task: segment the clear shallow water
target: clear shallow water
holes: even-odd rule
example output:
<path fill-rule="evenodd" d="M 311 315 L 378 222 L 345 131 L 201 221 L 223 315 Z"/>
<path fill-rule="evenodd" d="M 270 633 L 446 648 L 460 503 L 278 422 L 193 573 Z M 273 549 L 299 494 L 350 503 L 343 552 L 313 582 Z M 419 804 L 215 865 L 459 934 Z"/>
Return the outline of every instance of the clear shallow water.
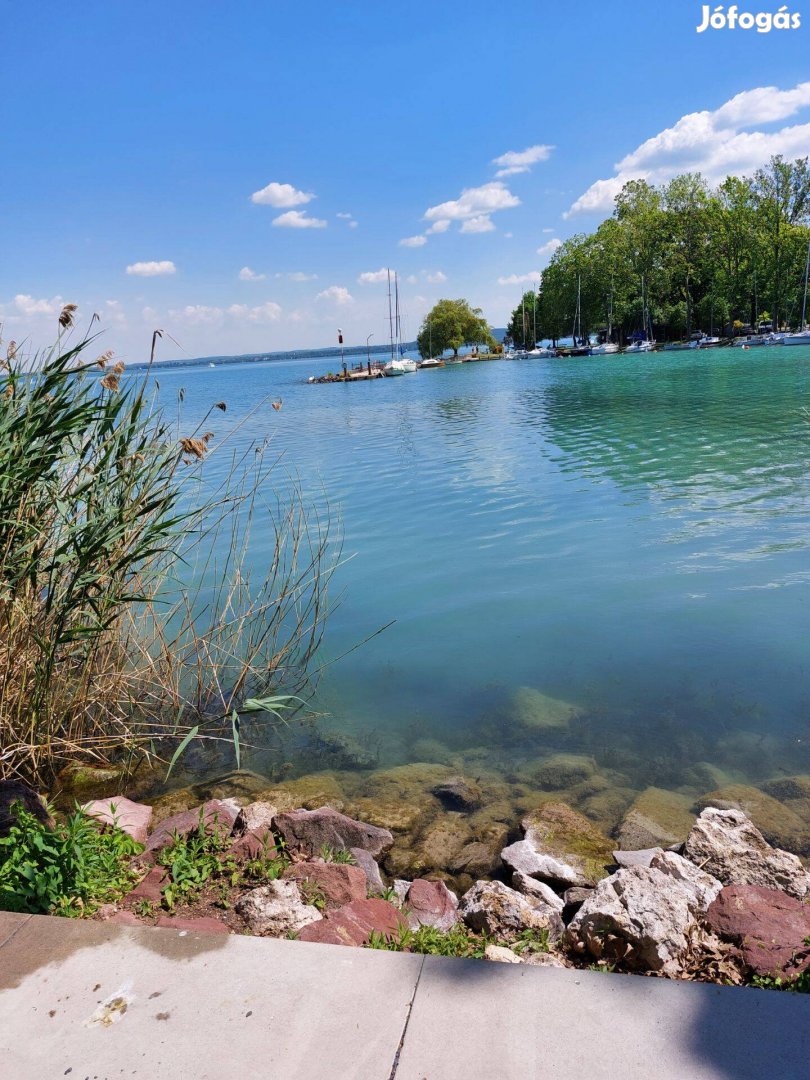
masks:
<path fill-rule="evenodd" d="M 413 760 L 415 740 L 434 737 L 456 748 L 486 746 L 494 764 L 529 752 L 509 731 L 511 700 L 517 687 L 528 686 L 583 707 L 583 722 L 550 748 L 592 753 L 601 765 L 624 768 L 633 785 L 689 786 L 688 767 L 706 760 L 753 777 L 810 770 L 808 655 L 810 424 L 802 413 L 810 388 L 810 350 L 772 348 L 644 355 L 632 357 L 473 363 L 358 385 L 307 386 L 306 376 L 326 372 L 328 361 L 303 360 L 159 372 L 161 395 L 171 403 L 182 386 L 189 423 L 219 399 L 229 406 L 217 429 L 237 424 L 265 394 L 284 400 L 280 413 L 264 406 L 236 432 L 237 444 L 271 435 L 313 500 L 327 498 L 341 511 L 346 553 L 358 553 L 338 574 L 344 600 L 329 622 L 325 652 L 338 655 L 392 619 L 395 625 L 327 672 L 316 703 L 334 726 L 373 740 L 385 764 Z"/>

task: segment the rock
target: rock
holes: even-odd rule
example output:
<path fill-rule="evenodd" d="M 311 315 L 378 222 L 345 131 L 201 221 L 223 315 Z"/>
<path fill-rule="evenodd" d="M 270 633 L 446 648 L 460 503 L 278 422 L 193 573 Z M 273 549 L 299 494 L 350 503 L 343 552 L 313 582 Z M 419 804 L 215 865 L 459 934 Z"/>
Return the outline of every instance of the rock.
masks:
<path fill-rule="evenodd" d="M 588 953 L 598 960 L 621 963 L 629 969 L 657 971 L 672 975 L 679 973 L 681 957 L 688 944 L 687 934 L 699 911 L 693 892 L 678 880 L 660 870 L 646 867 L 621 869 L 610 877 L 599 882 L 591 895 L 582 905 L 566 931 L 567 940 L 575 950 Z"/>
<path fill-rule="evenodd" d="M 596 765 L 592 758 L 573 754 L 558 754 L 549 758 L 540 765 L 535 774 L 535 778 L 540 787 L 545 790 L 556 790 L 569 789 L 593 777 L 596 771 Z M 589 790 L 588 794 L 594 794 Z"/>
<path fill-rule="evenodd" d="M 133 926 L 143 926 L 144 924 L 132 911 L 126 910 L 120 910 L 109 916 L 108 921 L 112 923 Z"/>
<path fill-rule="evenodd" d="M 471 811 L 479 807 L 482 801 L 481 791 L 477 784 L 461 776 L 454 776 L 433 787 L 432 794 L 437 797 L 445 808 L 456 811 Z"/>
<path fill-rule="evenodd" d="M 126 777 L 126 771 L 122 766 L 109 765 L 101 766 L 71 762 L 59 773 L 58 780 L 63 791 L 76 794 L 85 793 L 97 793 L 102 795 L 106 792 L 120 786 Z"/>
<path fill-rule="evenodd" d="M 273 804 L 265 801 L 255 801 L 241 808 L 234 824 L 233 830 L 235 835 L 242 835 L 249 832 L 259 833 L 264 832 L 270 832 L 274 819 L 280 810 Z"/>
<path fill-rule="evenodd" d="M 231 833 L 237 815 L 233 807 L 218 800 L 211 800 L 200 807 L 176 814 L 163 820 L 147 839 L 146 848 L 147 852 L 154 852 L 170 845 L 176 837 L 184 838 L 190 836 L 202 825 L 206 833 L 217 831 Z"/>
<path fill-rule="evenodd" d="M 374 893 L 382 893 L 386 887 L 377 862 L 369 852 L 361 848 L 352 848 L 350 850 L 357 866 L 365 872 L 367 891 Z"/>
<path fill-rule="evenodd" d="M 797 856 L 770 846 L 759 831 L 742 811 L 733 809 L 726 810 L 707 808 L 700 814 L 687 839 L 684 853 L 688 859 L 718 879 L 725 885 L 736 884 L 755 885 L 783 891 L 801 900 L 810 893 L 810 875 Z"/>
<path fill-rule="evenodd" d="M 484 959 L 495 962 L 514 964 L 519 964 L 523 961 L 517 954 L 507 947 L 490 944 L 485 947 L 484 954 Z"/>
<path fill-rule="evenodd" d="M 364 797 L 354 799 L 348 807 L 352 814 L 359 819 L 397 834 L 405 834 L 408 841 L 428 822 L 437 814 L 440 808 L 438 801 L 432 795 L 428 801 L 419 801 L 414 803 L 395 798 L 388 799 Z"/>
<path fill-rule="evenodd" d="M 418 879 L 411 884 L 405 900 L 405 912 L 409 926 L 413 929 L 423 926 L 429 926 L 445 932 L 451 929 L 458 921 L 458 900 L 442 881 Z"/>
<path fill-rule="evenodd" d="M 145 877 L 126 895 L 126 902 L 132 904 L 143 901 L 158 905 L 162 904 L 163 888 L 168 881 L 167 871 L 162 867 L 157 866 L 149 870 Z"/>
<path fill-rule="evenodd" d="M 290 850 L 300 849 L 310 856 L 318 855 L 324 846 L 337 850 L 349 850 L 355 847 L 364 849 L 376 857 L 393 845 L 393 836 L 389 831 L 352 819 L 328 807 L 315 810 L 297 810 L 277 815 L 275 819 L 275 828 Z"/>
<path fill-rule="evenodd" d="M 789 980 L 810 969 L 810 906 L 781 891 L 750 885 L 732 885 L 724 887 L 707 911 L 706 922 L 712 930 L 735 943 L 745 964 L 754 975 L 778 977 Z"/>
<path fill-rule="evenodd" d="M 53 828 L 54 822 L 49 813 L 43 799 L 32 789 L 20 781 L 10 780 L 1 780 L 0 785 L 0 838 L 8 836 L 13 825 L 17 823 L 17 816 L 12 808 L 16 805 L 20 806 L 48 828 Z"/>
<path fill-rule="evenodd" d="M 480 841 L 475 841 L 466 845 L 451 859 L 448 868 L 453 875 L 467 874 L 474 878 L 483 877 L 493 874 L 501 862 L 500 853 L 500 844 L 487 843 Z"/>
<path fill-rule="evenodd" d="M 153 812 L 151 806 L 140 804 L 121 796 L 102 800 L 96 800 L 85 804 L 80 808 L 84 814 L 110 826 L 114 826 L 134 839 L 138 843 L 145 844 Z"/>
<path fill-rule="evenodd" d="M 212 934 L 223 934 L 227 935 L 231 932 L 228 926 L 215 918 L 200 916 L 196 917 L 162 916 L 157 921 L 156 925 L 160 928 L 174 929 L 178 931 Z"/>
<path fill-rule="evenodd" d="M 411 884 L 411 881 L 402 879 L 395 879 L 392 887 L 396 895 L 400 907 L 404 905 L 407 894 Z"/>
<path fill-rule="evenodd" d="M 237 837 L 227 850 L 240 862 L 275 859 L 278 854 L 273 834 L 265 829 L 256 831 L 248 831 Z"/>
<path fill-rule="evenodd" d="M 468 926 L 475 931 L 498 937 L 507 937 L 528 929 L 547 929 L 551 939 L 559 938 L 564 928 L 558 911 L 538 897 L 528 897 L 497 881 L 490 882 L 478 881 L 461 899 L 458 912 Z"/>
<path fill-rule="evenodd" d="M 657 851 L 653 856 L 650 863 L 651 867 L 664 873 L 675 880 L 692 895 L 692 903 L 696 910 L 705 911 L 722 889 L 722 883 L 677 853 L 666 851 Z"/>
<path fill-rule="evenodd" d="M 268 778 L 246 769 L 238 769 L 195 783 L 191 788 L 193 798 L 191 802 L 198 804 L 212 800 L 224 801 L 233 799 L 242 807 L 254 801 L 262 790 L 268 787 Z"/>
<path fill-rule="evenodd" d="M 363 900 L 357 900 L 335 911 L 327 912 L 323 920 L 305 927 L 298 935 L 298 940 L 352 946 L 366 945 L 372 933 L 395 939 L 407 926 L 402 914 L 395 906 L 381 899 L 374 898 Z"/>
<path fill-rule="evenodd" d="M 538 897 L 557 911 L 562 912 L 564 904 L 563 898 L 556 893 L 546 884 L 519 871 L 515 871 L 512 876 L 512 886 L 519 892 L 525 895 Z"/>
<path fill-rule="evenodd" d="M 618 850 L 614 850 L 613 857 L 616 864 L 621 868 L 628 868 L 634 866 L 649 866 L 654 855 L 663 850 L 660 846 L 651 848 L 627 851 Z"/>
<path fill-rule="evenodd" d="M 452 766 L 455 756 L 449 748 L 438 740 L 431 738 L 420 738 L 413 743 L 411 755 L 416 762 L 426 762 Z"/>
<path fill-rule="evenodd" d="M 810 776 L 803 775 L 783 776 L 760 783 L 759 787 L 770 796 L 781 801 L 810 799 Z"/>
<path fill-rule="evenodd" d="M 466 815 L 454 812 L 448 812 L 438 816 L 426 829 L 418 842 L 414 847 L 419 856 L 418 865 L 429 871 L 434 870 L 447 870 L 461 851 L 473 838 Z"/>
<path fill-rule="evenodd" d="M 337 778 L 332 772 L 318 772 L 305 775 L 270 788 L 266 788 L 255 795 L 259 800 L 276 804 L 281 812 L 302 808 L 313 810 L 328 806 L 339 812 L 345 811 L 346 797 L 342 787 Z"/>
<path fill-rule="evenodd" d="M 637 794 L 634 789 L 624 786 L 615 788 L 611 787 L 581 800 L 577 802 L 577 809 L 598 825 L 600 829 L 607 834 L 611 834 L 621 821 Z"/>
<path fill-rule="evenodd" d="M 645 849 L 653 847 L 666 847 L 684 841 L 694 821 L 694 815 L 691 811 L 689 799 L 677 793 L 653 787 L 649 787 L 638 796 L 626 814 L 618 831 L 619 847 L 624 850 Z"/>
<path fill-rule="evenodd" d="M 583 710 L 579 707 L 565 701 L 553 698 L 531 687 L 519 687 L 513 695 L 511 705 L 511 716 L 516 726 L 533 731 L 542 731 L 550 729 L 566 729 L 572 721 L 581 715 Z"/>
<path fill-rule="evenodd" d="M 559 955 L 549 952 L 533 952 L 524 956 L 522 962 L 527 965 L 560 969 L 564 969 L 569 966 Z"/>
<path fill-rule="evenodd" d="M 321 920 L 322 916 L 315 906 L 305 903 L 302 899 L 298 883 L 290 880 L 276 880 L 242 895 L 236 904 L 234 909 L 242 917 L 253 934 L 280 936 L 299 931 L 308 925 Z"/>
<path fill-rule="evenodd" d="M 347 864 L 316 862 L 306 862 L 291 865 L 283 873 L 283 879 L 308 883 L 309 889 L 305 891 L 322 897 L 326 908 L 330 909 L 342 907 L 354 900 L 366 898 L 367 891 L 366 874 L 360 867 Z"/>
<path fill-rule="evenodd" d="M 776 799 L 757 788 L 741 784 L 731 784 L 702 796 L 697 803 L 700 810 L 710 806 L 722 809 L 741 809 L 771 844 L 799 854 L 810 854 L 810 826 L 792 810 Z"/>
<path fill-rule="evenodd" d="M 612 863 L 611 844 L 588 819 L 562 803 L 550 802 L 523 818 L 525 839 L 509 846 L 501 852 L 501 857 L 511 869 L 553 884 L 572 886 L 588 886 L 607 873 L 605 868 Z"/>
<path fill-rule="evenodd" d="M 562 895 L 563 907 L 561 914 L 563 921 L 567 926 L 570 923 L 585 901 L 593 894 L 593 888 L 573 887 L 566 890 Z"/>

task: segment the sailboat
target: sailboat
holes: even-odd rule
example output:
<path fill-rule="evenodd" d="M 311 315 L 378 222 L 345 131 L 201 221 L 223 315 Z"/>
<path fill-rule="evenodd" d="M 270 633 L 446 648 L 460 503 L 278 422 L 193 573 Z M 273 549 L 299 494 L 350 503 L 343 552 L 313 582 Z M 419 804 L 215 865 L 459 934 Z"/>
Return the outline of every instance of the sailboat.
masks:
<path fill-rule="evenodd" d="M 782 340 L 782 344 L 790 346 L 803 345 L 810 345 L 810 327 L 808 327 L 806 320 L 806 316 L 808 289 L 808 277 L 810 277 L 810 243 L 808 243 L 808 248 L 805 272 L 804 291 L 802 307 L 801 325 L 801 329 L 797 332 L 786 334 Z"/>
<path fill-rule="evenodd" d="M 389 321 L 391 329 L 391 360 L 385 364 L 383 370 L 385 375 L 389 377 L 403 375 L 416 372 L 418 368 L 414 360 L 404 357 L 404 351 L 401 340 L 401 325 L 398 288 L 398 279 L 396 271 L 394 275 L 395 295 L 395 313 L 392 313 L 391 300 L 391 273 L 388 269 L 388 293 Z"/>
<path fill-rule="evenodd" d="M 625 354 L 645 353 L 654 351 L 656 343 L 652 335 L 652 326 L 647 306 L 645 301 L 644 280 L 642 276 L 641 283 L 642 313 L 642 336 L 626 347 Z"/>
<path fill-rule="evenodd" d="M 577 295 L 574 322 L 572 333 L 573 344 L 572 348 L 568 351 L 568 356 L 585 356 L 589 354 L 590 347 L 588 338 L 583 335 L 582 328 L 581 297 L 581 278 L 578 274 L 577 281 Z"/>
<path fill-rule="evenodd" d="M 612 341 L 613 296 L 613 286 L 611 283 L 611 288 L 608 315 L 608 324 L 606 336 L 604 341 L 596 345 L 591 347 L 589 351 L 591 356 L 614 355 L 619 352 L 619 345 Z"/>

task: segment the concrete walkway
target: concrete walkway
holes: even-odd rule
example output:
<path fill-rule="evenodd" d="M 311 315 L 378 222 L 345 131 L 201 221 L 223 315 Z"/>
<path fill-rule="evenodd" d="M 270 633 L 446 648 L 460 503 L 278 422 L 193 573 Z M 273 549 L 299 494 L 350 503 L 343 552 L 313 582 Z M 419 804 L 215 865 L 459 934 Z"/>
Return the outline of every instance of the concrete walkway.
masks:
<path fill-rule="evenodd" d="M 148 1080 L 438 1080 L 602 1080 L 810 1080 L 810 996 L 667 982 L 663 980 L 396 954 L 288 941 L 202 934 L 0 913 L 0 1079 L 5 1080 L 112 1080 L 123 1076 Z"/>

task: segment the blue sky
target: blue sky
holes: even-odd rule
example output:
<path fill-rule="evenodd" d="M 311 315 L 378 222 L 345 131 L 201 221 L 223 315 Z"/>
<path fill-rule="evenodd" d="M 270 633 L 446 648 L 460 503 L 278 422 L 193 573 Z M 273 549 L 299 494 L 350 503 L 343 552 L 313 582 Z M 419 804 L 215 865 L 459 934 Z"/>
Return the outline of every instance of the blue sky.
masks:
<path fill-rule="evenodd" d="M 517 279 L 540 271 L 556 241 L 594 226 L 608 211 L 613 190 L 631 174 L 663 181 L 686 165 L 716 178 L 728 171 L 749 172 L 772 151 L 810 154 L 809 26 L 766 34 L 734 29 L 696 33 L 703 5 L 691 0 L 573 0 L 567 5 L 521 0 L 381 4 L 358 0 L 344 3 L 144 0 L 136 6 L 89 0 L 75 6 L 2 0 L 3 62 L 0 68 L 0 236 L 0 311 L 6 339 L 48 342 L 61 301 L 77 302 L 84 317 L 99 311 L 109 347 L 128 360 L 142 359 L 155 326 L 171 333 L 163 358 L 332 345 L 340 326 L 350 341 L 385 340 L 385 285 L 366 277 L 389 265 L 400 273 L 408 337 L 439 296 L 464 296 L 482 306 L 492 325 L 503 325 L 525 284 Z M 778 5 L 758 0 L 743 10 L 776 12 Z"/>

